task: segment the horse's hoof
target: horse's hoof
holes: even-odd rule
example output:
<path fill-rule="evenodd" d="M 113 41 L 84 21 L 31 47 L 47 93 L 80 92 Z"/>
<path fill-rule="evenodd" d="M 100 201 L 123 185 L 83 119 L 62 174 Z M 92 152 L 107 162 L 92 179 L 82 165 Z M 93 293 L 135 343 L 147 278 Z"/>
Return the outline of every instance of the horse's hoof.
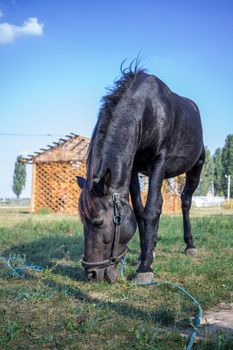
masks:
<path fill-rule="evenodd" d="M 148 284 L 154 281 L 154 273 L 152 272 L 140 272 L 138 273 L 137 273 L 133 281 L 134 283 L 139 285 Z"/>
<path fill-rule="evenodd" d="M 186 248 L 184 252 L 186 255 L 195 255 L 197 251 L 197 249 L 195 248 Z"/>

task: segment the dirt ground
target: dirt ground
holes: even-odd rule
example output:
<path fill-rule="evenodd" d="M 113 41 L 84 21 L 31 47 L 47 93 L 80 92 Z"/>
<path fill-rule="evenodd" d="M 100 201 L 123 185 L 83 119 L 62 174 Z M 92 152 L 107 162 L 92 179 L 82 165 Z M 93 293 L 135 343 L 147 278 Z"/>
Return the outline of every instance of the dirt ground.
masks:
<path fill-rule="evenodd" d="M 213 309 L 208 311 L 209 312 L 204 313 L 201 324 L 201 327 L 199 332 L 199 336 L 205 335 L 210 336 L 220 333 L 220 332 L 224 334 L 233 335 L 233 303 L 229 304 L 223 303 L 221 303 L 218 308 Z"/>

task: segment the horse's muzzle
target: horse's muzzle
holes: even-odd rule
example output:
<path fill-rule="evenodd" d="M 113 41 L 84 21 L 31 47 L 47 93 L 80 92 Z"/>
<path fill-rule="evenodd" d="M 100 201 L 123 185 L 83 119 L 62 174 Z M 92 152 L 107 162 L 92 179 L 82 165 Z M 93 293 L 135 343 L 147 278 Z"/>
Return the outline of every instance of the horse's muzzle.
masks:
<path fill-rule="evenodd" d="M 106 268 L 99 269 L 95 268 L 97 269 L 85 269 L 85 273 L 87 278 L 89 282 L 93 282 L 95 281 L 102 280 L 104 279 L 105 269 Z"/>
<path fill-rule="evenodd" d="M 117 266 L 110 266 L 106 268 L 105 268 L 85 269 L 85 273 L 88 281 L 91 282 L 104 280 L 104 279 L 112 283 L 115 283 L 117 279 L 118 275 L 118 273 L 116 267 Z"/>

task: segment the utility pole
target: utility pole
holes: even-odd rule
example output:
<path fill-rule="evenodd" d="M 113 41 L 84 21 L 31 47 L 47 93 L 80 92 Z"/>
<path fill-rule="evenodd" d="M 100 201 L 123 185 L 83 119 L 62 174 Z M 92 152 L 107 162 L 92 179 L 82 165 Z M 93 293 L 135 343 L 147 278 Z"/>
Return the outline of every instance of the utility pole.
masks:
<path fill-rule="evenodd" d="M 225 178 L 227 178 L 228 185 L 227 188 L 227 200 L 229 203 L 230 199 L 230 189 L 231 175 L 225 175 Z"/>

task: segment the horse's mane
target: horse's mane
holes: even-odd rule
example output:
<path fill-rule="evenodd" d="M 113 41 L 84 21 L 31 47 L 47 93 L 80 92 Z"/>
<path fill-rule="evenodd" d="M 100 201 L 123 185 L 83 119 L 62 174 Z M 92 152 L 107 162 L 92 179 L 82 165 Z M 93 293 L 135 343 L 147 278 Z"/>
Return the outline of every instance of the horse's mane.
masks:
<path fill-rule="evenodd" d="M 120 67 L 121 75 L 119 79 L 115 81 L 113 87 L 107 88 L 108 92 L 101 100 L 102 104 L 98 116 L 98 120 L 93 132 L 91 140 L 89 145 L 87 159 L 87 183 L 81 193 L 79 201 L 79 210 L 81 218 L 88 218 L 91 222 L 97 214 L 96 209 L 98 209 L 94 207 L 93 201 L 92 184 L 93 176 L 92 159 L 99 159 L 100 155 L 100 150 L 102 149 L 105 137 L 112 118 L 112 112 L 126 92 L 127 89 L 131 87 L 135 80 L 138 74 L 146 71 L 139 67 L 140 61 L 139 56 L 134 60 L 133 60 L 129 66 L 123 69 L 124 61 L 122 63 Z M 93 158 L 93 147 L 95 147 L 95 153 Z"/>
<path fill-rule="evenodd" d="M 112 118 L 112 113 L 114 109 L 117 105 L 120 100 L 124 95 L 127 89 L 132 85 L 135 80 L 137 75 L 140 73 L 146 72 L 144 68 L 139 67 L 140 63 L 140 59 L 138 55 L 138 57 L 132 61 L 128 67 L 124 68 L 125 59 L 120 66 L 121 76 L 119 79 L 115 81 L 113 86 L 107 89 L 108 93 L 101 99 L 102 104 L 98 116 L 98 120 L 92 135 L 91 141 L 89 145 L 87 160 L 87 167 L 90 171 L 92 152 L 93 145 L 95 144 L 97 152 L 95 159 L 99 156 L 98 152 L 102 147 L 104 138 L 105 138 L 110 122 Z M 90 173 L 87 175 L 91 175 Z"/>
<path fill-rule="evenodd" d="M 91 222 L 95 216 L 96 218 L 96 209 L 93 204 L 93 198 L 92 191 L 90 190 L 86 187 L 84 187 L 80 195 L 79 204 L 79 211 L 81 219 L 84 218 L 88 218 Z"/>
<path fill-rule="evenodd" d="M 125 93 L 126 91 L 131 85 L 134 82 L 137 75 L 138 74 L 145 71 L 145 70 L 139 67 L 140 61 L 138 57 L 132 61 L 128 67 L 124 68 L 123 67 L 125 60 L 122 63 L 120 67 L 120 71 L 122 76 L 117 80 L 115 80 L 114 85 L 111 87 L 107 88 L 108 94 L 102 97 L 101 102 L 102 100 L 102 105 L 99 112 L 98 118 L 102 118 L 102 115 L 104 115 L 104 119 L 109 118 L 111 118 L 112 111 L 113 111 L 119 101 Z"/>

